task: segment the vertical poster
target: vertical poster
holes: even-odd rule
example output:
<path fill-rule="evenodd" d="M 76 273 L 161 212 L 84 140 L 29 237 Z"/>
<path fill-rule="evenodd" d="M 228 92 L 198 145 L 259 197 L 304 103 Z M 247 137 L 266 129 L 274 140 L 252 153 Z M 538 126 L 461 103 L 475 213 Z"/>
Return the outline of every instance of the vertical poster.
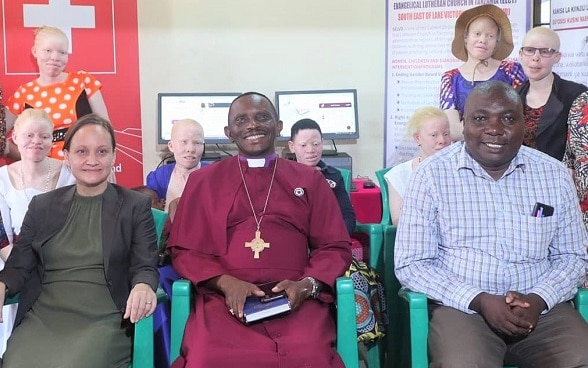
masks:
<path fill-rule="evenodd" d="M 439 106 L 440 83 L 443 71 L 459 67 L 463 63 L 451 54 L 451 43 L 453 39 L 455 21 L 464 10 L 483 4 L 493 4 L 501 8 L 508 16 L 512 25 L 514 48 L 509 59 L 516 59 L 521 42 L 530 24 L 531 0 L 414 0 L 410 1 L 387 0 L 386 59 L 385 151 L 384 166 L 389 167 L 414 157 L 417 149 L 411 138 L 406 136 L 406 125 L 409 118 L 416 109 L 422 106 Z"/>
<path fill-rule="evenodd" d="M 44 25 L 57 27 L 64 31 L 70 39 L 70 56 L 65 71 L 84 70 L 92 74 L 103 83 L 102 92 L 116 135 L 117 144 L 115 169 L 118 183 L 124 186 L 135 186 L 143 183 L 141 126 L 140 111 L 138 46 L 137 0 L 3 0 L 0 17 L 2 24 L 2 32 L 0 54 L 3 64 L 0 73 L 0 79 L 5 101 L 12 95 L 18 86 L 37 77 L 37 65 L 31 54 L 35 29 Z"/>
<path fill-rule="evenodd" d="M 551 0 L 550 18 L 551 28 L 557 32 L 560 38 L 561 44 L 560 51 L 562 55 L 560 62 L 553 67 L 554 71 L 563 78 L 587 85 L 588 85 L 588 3 L 584 0 Z"/>

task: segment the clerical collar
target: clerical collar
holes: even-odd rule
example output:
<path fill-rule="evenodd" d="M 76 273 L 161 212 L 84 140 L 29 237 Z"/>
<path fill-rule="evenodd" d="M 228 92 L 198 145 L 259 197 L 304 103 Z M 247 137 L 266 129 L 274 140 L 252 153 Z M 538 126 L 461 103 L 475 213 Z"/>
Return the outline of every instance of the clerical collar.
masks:
<path fill-rule="evenodd" d="M 239 160 L 240 159 L 244 161 L 247 161 L 248 167 L 252 168 L 263 167 L 268 167 L 271 162 L 277 158 L 277 154 L 276 153 L 272 153 L 264 158 L 248 158 L 243 156 L 239 156 Z"/>

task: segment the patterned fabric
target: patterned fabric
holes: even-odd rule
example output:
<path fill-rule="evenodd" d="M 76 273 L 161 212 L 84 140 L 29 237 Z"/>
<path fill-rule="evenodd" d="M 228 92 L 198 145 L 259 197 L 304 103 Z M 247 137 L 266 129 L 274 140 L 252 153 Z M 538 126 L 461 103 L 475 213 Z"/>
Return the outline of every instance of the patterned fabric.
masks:
<path fill-rule="evenodd" d="M 440 108 L 444 110 L 450 109 L 454 109 L 458 111 L 460 116 L 460 120 L 462 120 L 464 111 L 465 103 L 467 97 L 476 85 L 486 81 L 471 81 L 464 78 L 458 68 L 443 72 L 441 81 L 440 98 Z M 497 71 L 489 80 L 499 80 L 511 85 L 515 88 L 522 84 L 527 78 L 521 65 L 516 62 L 502 61 Z"/>
<path fill-rule="evenodd" d="M 362 262 L 370 261 L 369 260 L 369 246 L 367 247 L 359 240 L 355 237 L 358 235 L 365 235 L 362 233 L 354 233 L 351 239 L 351 249 L 353 258 Z M 368 238 L 368 242 L 369 244 L 369 240 Z"/>
<path fill-rule="evenodd" d="M 525 130 L 524 131 L 523 144 L 529 147 L 536 148 L 536 141 L 537 131 L 539 120 L 543 112 L 543 107 L 537 108 L 532 108 L 526 105 L 525 104 L 524 108 Z"/>
<path fill-rule="evenodd" d="M 356 317 L 358 341 L 370 344 L 374 343 L 381 339 L 385 336 L 385 331 L 388 324 L 388 318 L 386 312 L 384 289 L 378 274 L 370 267 L 366 263 L 353 259 L 350 268 L 344 275 L 351 278 L 354 284 L 356 307 Z"/>
<path fill-rule="evenodd" d="M 395 272 L 402 286 L 426 294 L 431 299 L 467 313 L 475 313 L 468 308 L 473 298 L 482 292 L 504 296 L 508 290 L 538 294 L 546 303 L 548 309 L 561 302 L 570 300 L 583 279 L 588 238 L 580 213 L 575 188 L 569 172 L 561 162 L 539 151 L 522 146 L 500 179 L 495 180 L 466 152 L 464 142 L 458 142 L 448 147 L 416 168 L 409 182 L 395 243 Z M 532 217 L 532 210 L 537 201 L 554 207 L 554 215 L 547 217 Z"/>
<path fill-rule="evenodd" d="M 19 86 L 16 91 L 9 99 L 6 106 L 13 114 L 18 115 L 27 108 L 42 108 L 48 113 L 54 124 L 53 144 L 49 157 L 63 159 L 62 147 L 65 134 L 70 125 L 80 117 L 92 112 L 87 100 L 102 87 L 102 83 L 86 71 L 69 72 L 67 79 L 63 82 L 44 86 L 38 84 L 36 79 Z"/>
<path fill-rule="evenodd" d="M 584 92 L 578 96 L 572 105 L 569 113 L 568 124 L 568 137 L 564 162 L 570 169 L 574 170 L 574 179 L 583 215 L 584 223 L 588 229 L 588 92 Z"/>

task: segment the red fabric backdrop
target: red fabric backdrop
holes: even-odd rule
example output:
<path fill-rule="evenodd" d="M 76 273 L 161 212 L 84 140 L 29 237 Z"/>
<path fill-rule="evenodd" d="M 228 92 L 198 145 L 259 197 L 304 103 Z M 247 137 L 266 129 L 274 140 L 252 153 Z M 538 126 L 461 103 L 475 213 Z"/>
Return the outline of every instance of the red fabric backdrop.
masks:
<path fill-rule="evenodd" d="M 33 30 L 41 25 L 55 26 L 70 34 L 71 52 L 66 70 L 87 70 L 103 83 L 102 93 L 107 106 L 110 118 L 117 135 L 117 158 L 115 166 L 118 183 L 127 187 L 139 185 L 143 183 L 139 74 L 137 6 L 137 0 L 3 0 L 0 14 L 2 38 L 0 40 L 0 57 L 2 61 L 0 79 L 5 101 L 15 90 L 17 86 L 36 77 L 36 64 L 31 55 L 31 49 L 33 42 Z"/>

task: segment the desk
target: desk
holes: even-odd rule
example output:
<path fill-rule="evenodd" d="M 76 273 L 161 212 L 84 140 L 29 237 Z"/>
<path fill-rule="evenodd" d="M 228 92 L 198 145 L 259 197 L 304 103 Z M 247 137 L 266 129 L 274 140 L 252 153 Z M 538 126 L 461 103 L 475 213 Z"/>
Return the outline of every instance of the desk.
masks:
<path fill-rule="evenodd" d="M 371 188 L 364 188 L 363 183 L 369 179 L 366 178 L 357 178 L 352 180 L 353 184 L 357 187 L 357 191 L 352 191 L 350 196 L 351 202 L 355 212 L 357 221 L 361 223 L 380 223 L 382 215 L 382 207 L 381 192 L 379 187 Z"/>

